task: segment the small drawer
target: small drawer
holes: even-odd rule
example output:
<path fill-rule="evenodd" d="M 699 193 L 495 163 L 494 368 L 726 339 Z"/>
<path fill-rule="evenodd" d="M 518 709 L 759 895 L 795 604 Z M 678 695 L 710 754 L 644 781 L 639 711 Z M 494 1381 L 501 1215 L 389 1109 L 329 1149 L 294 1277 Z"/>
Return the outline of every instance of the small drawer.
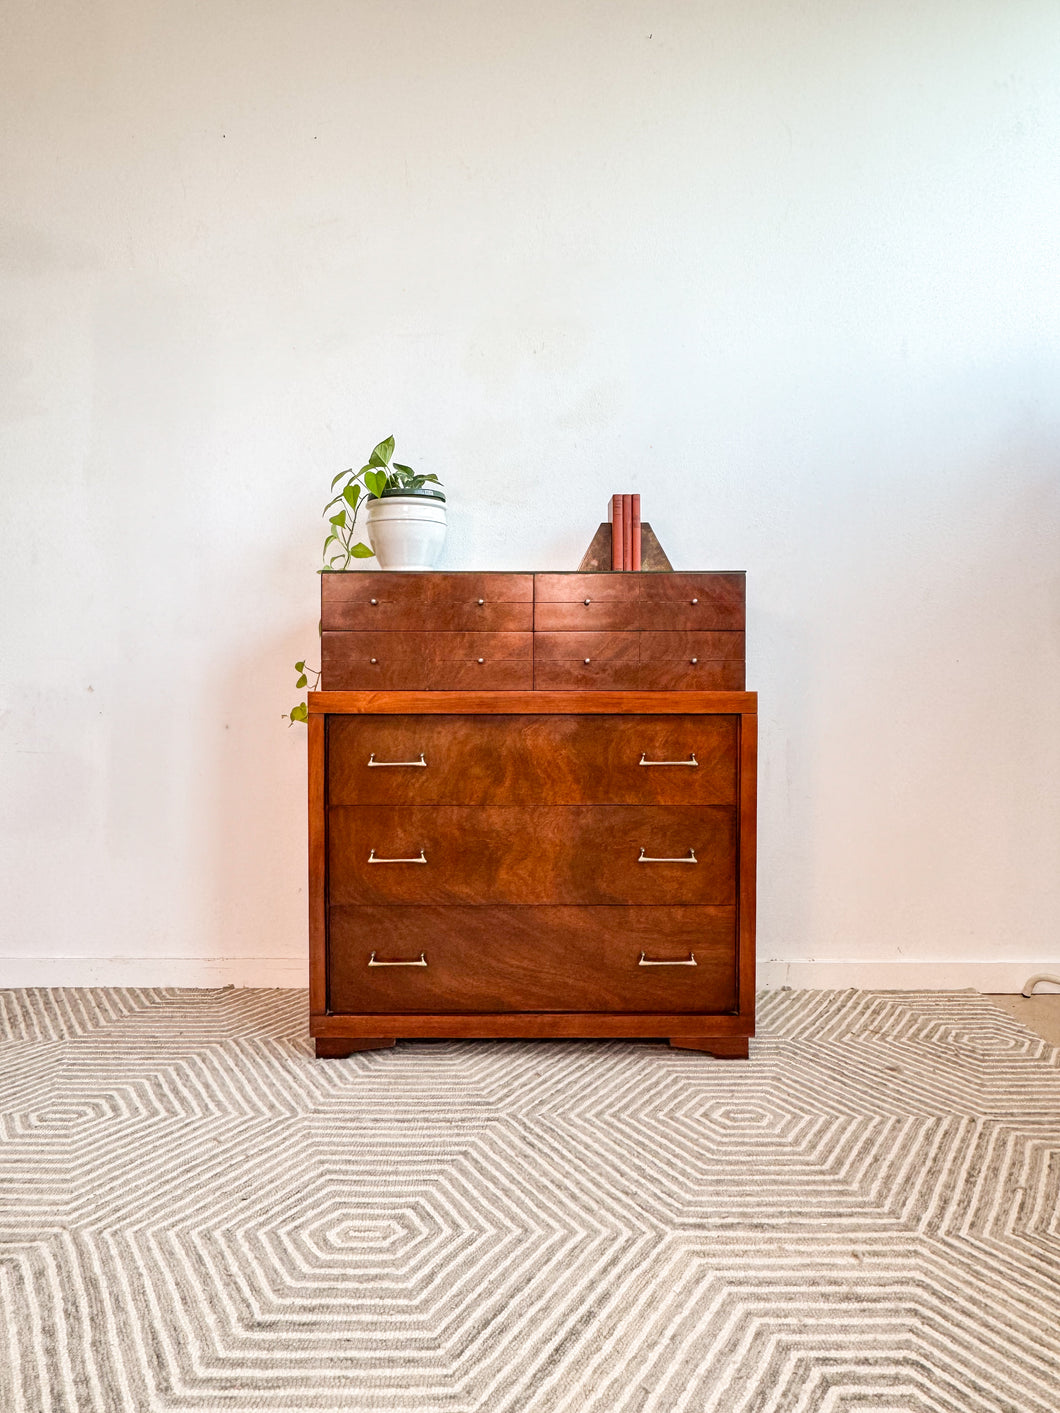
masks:
<path fill-rule="evenodd" d="M 621 630 L 745 630 L 745 575 L 741 573 L 623 573 L 535 575 L 534 625 L 538 632 Z"/>
<path fill-rule="evenodd" d="M 338 907 L 330 910 L 328 1010 L 337 1014 L 540 1012 L 732 1013 L 737 1003 L 736 924 L 734 908 L 678 907 L 628 907 L 617 917 L 609 907 Z"/>
<path fill-rule="evenodd" d="M 535 687 L 539 690 L 740 690 L 744 688 L 744 633 L 723 631 L 681 632 L 539 632 L 535 634 Z"/>
<path fill-rule="evenodd" d="M 738 691 L 744 689 L 745 675 L 743 662 L 703 662 L 693 665 L 680 663 L 628 664 L 585 663 L 577 661 L 571 663 L 553 662 L 538 664 L 535 669 L 535 689 L 541 691 L 662 691 Z"/>
<path fill-rule="evenodd" d="M 328 813 L 329 900 L 336 905 L 398 903 L 421 904 L 734 904 L 736 889 L 736 812 L 723 806 L 368 806 L 333 806 Z"/>
<path fill-rule="evenodd" d="M 529 690 L 532 686 L 532 634 L 527 633 L 420 632 L 323 632 L 321 639 L 322 690 Z"/>
<path fill-rule="evenodd" d="M 321 574 L 321 625 L 323 630 L 374 631 L 447 631 L 530 632 L 533 624 L 533 576 L 528 574 L 420 573 L 353 571 Z"/>
<path fill-rule="evenodd" d="M 327 723 L 327 786 L 329 804 L 458 804 L 468 805 L 681 804 L 730 805 L 736 804 L 739 718 L 731 715 L 335 715 Z"/>

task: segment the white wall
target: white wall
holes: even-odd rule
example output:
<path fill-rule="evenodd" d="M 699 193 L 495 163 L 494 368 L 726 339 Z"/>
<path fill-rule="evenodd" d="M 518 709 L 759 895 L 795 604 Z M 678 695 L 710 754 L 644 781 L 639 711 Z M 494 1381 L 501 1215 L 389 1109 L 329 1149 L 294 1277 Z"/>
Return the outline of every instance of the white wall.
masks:
<path fill-rule="evenodd" d="M 748 570 L 750 685 L 762 693 L 760 952 L 765 983 L 1018 987 L 1030 971 L 1060 967 L 1060 278 L 1060 9 L 1053 0 L 816 0 L 493 0 L 210 0 L 8 0 L 0 34 L 2 345 L 0 372 L 3 880 L 0 983 L 300 983 L 305 977 L 304 730 L 287 728 L 295 657 L 315 656 L 321 508 L 331 476 L 394 431 L 402 458 L 443 477 L 451 502 L 447 568 L 572 568 L 615 489 L 637 489 L 676 567 Z"/>

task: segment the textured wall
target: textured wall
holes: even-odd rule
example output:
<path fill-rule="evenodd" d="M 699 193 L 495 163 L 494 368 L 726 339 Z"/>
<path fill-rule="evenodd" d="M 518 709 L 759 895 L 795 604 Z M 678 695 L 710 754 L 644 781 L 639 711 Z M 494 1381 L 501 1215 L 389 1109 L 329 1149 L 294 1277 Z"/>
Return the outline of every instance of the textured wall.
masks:
<path fill-rule="evenodd" d="M 304 731 L 286 727 L 295 657 L 314 656 L 320 511 L 330 477 L 392 431 L 402 458 L 442 476 L 451 498 L 448 568 L 573 568 L 613 489 L 636 489 L 676 566 L 748 569 L 750 685 L 762 692 L 761 951 L 765 981 L 1011 986 L 1060 955 L 1060 577 L 1060 287 L 1057 283 L 1060 15 L 1052 0 L 940 0 L 936 4 L 756 3 L 356 0 L 9 2 L 1 20 L 0 365 L 0 787 L 3 797 L 1 981 L 294 982 L 304 977 Z"/>

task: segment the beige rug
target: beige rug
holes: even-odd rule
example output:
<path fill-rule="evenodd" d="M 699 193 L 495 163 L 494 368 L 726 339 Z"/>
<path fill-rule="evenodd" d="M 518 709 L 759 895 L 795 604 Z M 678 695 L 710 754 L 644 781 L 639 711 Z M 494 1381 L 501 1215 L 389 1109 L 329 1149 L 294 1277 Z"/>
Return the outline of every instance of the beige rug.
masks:
<path fill-rule="evenodd" d="M 1060 1404 L 1060 1077 L 1057 1052 L 977 994 L 773 993 L 765 996 L 750 1062 L 726 1062 L 648 1042 L 416 1043 L 327 1063 L 310 1058 L 304 992 L 95 990 L 0 992 L 0 1410 L 4 1413 L 314 1412 L 318 1410 L 526 1413 L 1056 1413 Z"/>

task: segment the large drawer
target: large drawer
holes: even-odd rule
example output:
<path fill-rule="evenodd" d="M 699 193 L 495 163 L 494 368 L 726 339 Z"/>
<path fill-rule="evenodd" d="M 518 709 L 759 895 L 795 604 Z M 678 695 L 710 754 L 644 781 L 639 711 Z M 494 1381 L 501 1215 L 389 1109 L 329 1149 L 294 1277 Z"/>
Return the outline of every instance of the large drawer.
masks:
<path fill-rule="evenodd" d="M 739 717 L 727 715 L 478 715 L 337 715 L 329 718 L 327 753 L 328 800 L 331 805 L 387 803 L 484 805 L 665 804 L 733 805 L 737 798 L 737 754 Z"/>
<path fill-rule="evenodd" d="M 559 1012 L 726 1013 L 737 1007 L 735 909 L 696 907 L 430 907 L 334 907 L 330 913 L 328 1007 L 331 1012 L 356 1014 L 514 1012 L 540 1011 Z M 374 962 L 426 962 L 410 966 L 369 966 Z"/>
<path fill-rule="evenodd" d="M 482 573 L 418 573 L 364 571 L 321 574 L 321 626 L 324 631 L 435 631 L 530 632 L 533 620 L 533 576 L 529 574 Z"/>
<path fill-rule="evenodd" d="M 328 894 L 332 905 L 364 903 L 563 904 L 734 904 L 736 899 L 736 820 L 733 808 L 722 806 L 380 806 L 333 806 L 328 813 Z"/>
<path fill-rule="evenodd" d="M 322 633 L 322 688 L 328 690 L 529 690 L 533 684 L 533 635 L 528 632 L 423 632 L 356 631 Z"/>
<path fill-rule="evenodd" d="M 569 573 L 534 575 L 534 624 L 536 632 L 622 630 L 745 630 L 745 575 L 741 573 Z"/>

